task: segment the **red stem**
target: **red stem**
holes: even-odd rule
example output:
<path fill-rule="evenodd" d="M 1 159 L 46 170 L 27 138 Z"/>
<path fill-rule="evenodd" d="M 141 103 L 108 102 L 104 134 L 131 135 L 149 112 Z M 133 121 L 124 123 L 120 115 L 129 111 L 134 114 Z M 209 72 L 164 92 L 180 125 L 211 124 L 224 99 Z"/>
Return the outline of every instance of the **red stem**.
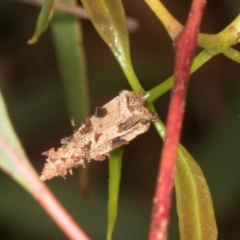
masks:
<path fill-rule="evenodd" d="M 68 237 L 69 239 L 76 240 L 76 239 L 81 240 L 90 240 L 90 239 L 86 234 L 77 224 L 63 207 L 45 185 L 39 187 L 41 187 L 41 193 L 40 191 L 41 197 L 39 194 L 37 199 L 38 201 L 41 205 L 48 213 L 56 223 L 61 229 Z"/>
<path fill-rule="evenodd" d="M 3 149 L 5 149 L 12 161 L 14 162 L 15 166 L 21 173 L 22 180 L 21 181 L 22 185 L 29 191 L 52 218 L 56 223 L 68 237 L 69 239 L 76 240 L 76 239 L 81 240 L 91 240 L 86 234 L 76 223 L 68 213 L 58 201 L 51 192 L 46 186 L 46 185 L 39 180 L 39 177 L 32 168 L 30 164 L 26 160 L 21 158 L 17 153 L 0 134 L 0 144 Z M 13 170 L 11 171 L 6 171 L 11 178 L 16 178 L 17 173 Z"/>
<path fill-rule="evenodd" d="M 176 162 L 178 145 L 180 138 L 182 126 L 182 122 L 185 109 L 186 96 L 191 64 L 196 46 L 197 36 L 206 1 L 204 0 L 193 0 L 191 8 L 186 25 L 182 32 L 180 33 L 175 42 L 175 48 L 176 54 L 174 78 L 174 85 L 172 90 L 166 127 L 166 136 L 160 160 L 161 162 L 158 175 L 155 196 L 153 202 L 152 217 L 150 229 L 149 240 L 167 240 L 167 231 L 169 223 L 169 213 L 171 205 L 171 196 L 173 184 L 174 173 Z"/>

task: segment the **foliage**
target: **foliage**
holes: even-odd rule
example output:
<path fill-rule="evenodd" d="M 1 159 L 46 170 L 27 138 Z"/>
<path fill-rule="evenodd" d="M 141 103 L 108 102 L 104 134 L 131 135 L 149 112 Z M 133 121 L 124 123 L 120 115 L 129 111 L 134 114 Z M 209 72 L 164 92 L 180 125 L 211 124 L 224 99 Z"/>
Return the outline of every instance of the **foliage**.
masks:
<path fill-rule="evenodd" d="M 217 239 L 217 230 L 210 192 L 203 173 L 197 163 L 191 155 L 181 144 L 175 146 L 177 151 L 177 160 L 175 176 L 175 184 L 180 235 L 181 239 L 192 240 Z M 125 13 L 121 0 L 102 0 L 94 3 L 87 0 L 83 0 L 82 3 L 89 17 L 97 31 L 114 55 L 125 75 L 127 80 L 133 91 L 143 95 L 146 100 L 146 107 L 157 115 L 157 111 L 154 106 L 154 102 L 173 87 L 173 81 L 176 85 L 178 67 L 176 65 L 175 75 L 167 79 L 148 91 L 144 90 L 133 69 L 131 58 Z M 62 80 L 64 84 L 65 94 L 70 116 L 75 116 L 78 122 L 89 114 L 89 99 L 84 52 L 82 45 L 82 33 L 80 24 L 74 17 L 61 13 L 55 13 L 51 26 Z M 14 132 L 6 110 L 4 102 L 1 96 L 0 110 L 2 118 L 0 132 L 0 150 L 1 156 L 0 165 L 3 170 L 32 194 L 35 199 L 46 209 L 56 222 L 71 239 L 89 239 L 87 235 L 70 219 L 63 224 L 64 220 L 69 218 L 66 212 L 54 201 L 58 208 L 51 212 L 49 203 L 53 197 L 46 187 L 40 183 L 36 174 L 32 168 Z M 190 73 L 193 73 L 216 55 L 221 53 L 233 61 L 240 62 L 239 52 L 231 47 L 239 42 L 240 22 L 240 15 L 233 22 L 219 33 L 213 35 L 199 33 L 197 39 L 192 40 L 193 44 L 197 43 L 203 50 L 194 58 L 193 63 L 189 60 Z M 109 162 L 109 181 L 108 224 L 107 239 L 111 240 L 117 214 L 119 189 L 121 174 L 121 162 L 123 151 L 117 148 L 111 155 Z M 159 0 L 144 0 L 163 25 L 174 42 L 184 28 L 168 11 Z M 36 43 L 39 37 L 46 29 L 53 15 L 56 1 L 45 1 L 39 16 L 35 32 L 29 43 Z M 166 139 L 165 127 L 159 116 L 154 123 L 156 131 L 162 139 Z M 176 50 L 177 55 L 188 50 L 188 46 Z M 62 213 L 63 223 L 55 217 L 58 212 Z M 76 1 L 70 0 L 63 0 L 68 4 L 74 5 Z M 158 205 L 160 211 L 168 205 Z M 150 234 L 149 240 L 156 239 Z M 168 199 L 171 195 L 171 189 L 168 196 L 164 196 Z M 157 179 L 157 183 L 161 182 L 159 175 Z M 181 125 L 181 121 L 177 121 L 176 125 Z M 181 104 L 186 104 L 183 98 Z M 153 225 L 159 231 L 159 226 Z M 162 220 L 165 226 L 169 225 Z M 187 84 L 184 88 L 187 92 Z M 171 170 L 175 168 L 174 163 Z M 167 185 L 172 186 L 171 182 Z"/>

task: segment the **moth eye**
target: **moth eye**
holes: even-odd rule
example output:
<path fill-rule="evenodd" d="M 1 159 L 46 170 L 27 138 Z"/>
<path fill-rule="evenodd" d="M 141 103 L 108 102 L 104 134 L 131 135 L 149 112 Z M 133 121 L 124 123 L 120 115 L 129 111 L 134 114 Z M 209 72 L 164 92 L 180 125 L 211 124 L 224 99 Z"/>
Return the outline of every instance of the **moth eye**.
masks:
<path fill-rule="evenodd" d="M 95 115 L 94 113 L 95 117 L 101 118 L 105 117 L 108 113 L 106 108 L 103 108 L 97 107 L 95 111 Z"/>

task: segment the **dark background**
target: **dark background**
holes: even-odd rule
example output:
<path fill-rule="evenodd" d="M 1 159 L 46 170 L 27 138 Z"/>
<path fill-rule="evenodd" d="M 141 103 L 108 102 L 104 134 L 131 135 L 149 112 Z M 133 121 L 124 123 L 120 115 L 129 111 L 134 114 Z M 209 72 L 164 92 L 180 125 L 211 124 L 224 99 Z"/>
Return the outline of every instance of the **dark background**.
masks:
<path fill-rule="evenodd" d="M 12 1 L 1 0 L 0 5 L 0 85 L 14 126 L 28 156 L 35 168 L 40 174 L 45 158 L 40 154 L 49 148 L 58 146 L 61 138 L 72 134 L 72 129 L 67 111 L 50 29 L 46 31 L 37 44 L 30 46 L 26 44 L 34 30 L 39 8 Z M 191 80 L 181 142 L 199 163 L 208 181 L 213 200 L 219 231 L 219 239 L 240 239 L 240 71 L 239 64 L 219 55 L 211 60 L 191 76 Z M 135 240 L 147 239 L 148 230 L 161 144 L 162 142 L 152 126 L 149 132 L 137 138 L 125 148 L 124 155 L 118 219 L 114 239 Z M 140 25 L 139 29 L 130 35 L 131 51 L 134 68 L 145 89 L 150 89 L 173 74 L 174 54 L 171 41 L 162 25 L 143 1 L 135 0 L 130 1 L 124 0 L 127 15 L 136 18 Z M 33 198 L 23 189 L 8 177 L 4 172 L 0 172 L 0 239 L 67 239 L 64 235 Z M 74 170 L 74 176 L 69 176 L 66 181 L 60 178 L 55 178 L 47 183 L 59 200 L 93 239 L 105 239 L 106 223 L 108 170 L 107 161 L 100 163 L 92 162 L 90 166 L 90 193 L 94 201 L 89 203 L 80 196 L 78 171 Z M 87 63 L 92 114 L 96 105 L 100 106 L 107 102 L 121 90 L 130 88 L 120 68 L 110 51 L 97 34 L 89 21 L 83 19 L 84 44 Z M 208 2 L 202 23 L 201 32 L 210 33 L 217 33 L 227 26 L 239 13 L 240 5 L 239 1 L 212 0 Z M 165 0 L 163 2 L 169 10 L 181 23 L 185 22 L 191 1 Z M 166 119 L 169 93 L 156 101 L 156 107 L 161 118 Z M 173 214 L 169 240 L 179 239 L 175 206 L 172 210 Z M 239 50 L 239 46 L 234 47 Z"/>

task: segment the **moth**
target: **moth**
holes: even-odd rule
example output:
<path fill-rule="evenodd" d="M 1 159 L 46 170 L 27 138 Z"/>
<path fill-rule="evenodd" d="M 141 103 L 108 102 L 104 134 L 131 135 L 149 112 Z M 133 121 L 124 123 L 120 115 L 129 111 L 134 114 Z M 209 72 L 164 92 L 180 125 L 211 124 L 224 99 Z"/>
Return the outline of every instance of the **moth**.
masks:
<path fill-rule="evenodd" d="M 79 127 L 75 129 L 72 136 L 63 138 L 61 141 L 61 147 L 56 150 L 53 148 L 43 153 L 47 158 L 40 179 L 42 181 L 51 179 L 57 176 L 65 177 L 69 171 L 72 175 L 72 168 L 80 166 L 85 167 L 85 163 L 91 161 L 91 160 L 102 161 L 109 157 L 112 150 L 119 147 L 127 144 L 133 139 L 140 134 L 146 132 L 149 128 L 152 121 L 156 120 L 156 115 L 152 113 L 146 108 L 144 106 L 144 100 L 142 96 L 130 91 L 124 90 L 119 93 L 119 95 L 107 103 L 102 107 L 97 107 L 93 116 L 85 119 Z M 75 128 L 77 127 L 73 124 L 72 124 Z"/>

